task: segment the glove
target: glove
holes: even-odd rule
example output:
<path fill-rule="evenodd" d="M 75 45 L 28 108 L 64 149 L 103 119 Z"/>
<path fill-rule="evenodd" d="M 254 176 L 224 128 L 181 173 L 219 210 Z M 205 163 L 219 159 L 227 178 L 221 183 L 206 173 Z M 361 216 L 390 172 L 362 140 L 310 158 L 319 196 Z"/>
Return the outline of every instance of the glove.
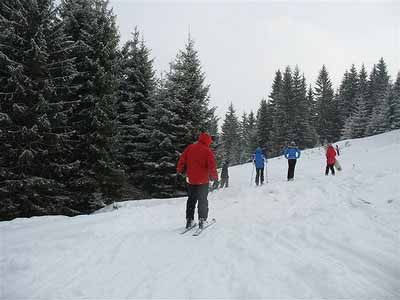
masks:
<path fill-rule="evenodd" d="M 219 181 L 217 180 L 216 179 L 213 183 L 212 188 L 213 186 L 213 190 L 214 189 L 218 188 L 219 184 Z"/>

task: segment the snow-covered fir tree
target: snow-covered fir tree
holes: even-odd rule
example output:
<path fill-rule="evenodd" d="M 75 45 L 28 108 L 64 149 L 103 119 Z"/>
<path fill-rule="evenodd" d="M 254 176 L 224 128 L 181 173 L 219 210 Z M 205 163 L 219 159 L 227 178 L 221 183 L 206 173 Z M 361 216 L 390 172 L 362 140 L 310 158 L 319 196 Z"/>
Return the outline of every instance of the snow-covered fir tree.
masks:
<path fill-rule="evenodd" d="M 391 93 L 391 97 L 389 103 L 389 114 L 387 117 L 390 127 L 391 130 L 398 129 L 400 129 L 400 72 L 397 72 L 397 77 L 392 89 Z"/>
<path fill-rule="evenodd" d="M 0 126 L 0 196 L 2 203 L 0 210 L 0 219 L 47 214 L 64 214 L 73 215 L 78 213 L 75 207 L 76 194 L 68 189 L 68 182 L 73 174 L 79 170 L 80 163 L 72 158 L 70 142 L 74 131 L 67 125 L 73 103 L 68 101 L 73 90 L 72 80 L 75 75 L 74 60 L 71 54 L 74 45 L 63 32 L 63 28 L 52 0 L 27 1 L 4 0 L 0 4 Z"/>
<path fill-rule="evenodd" d="M 375 92 L 376 85 L 377 71 L 376 65 L 373 65 L 373 67 L 370 74 L 369 75 L 368 84 L 368 88 L 367 105 L 367 110 L 369 115 L 371 115 L 375 106 L 376 106 L 376 101 L 377 103 Z"/>
<path fill-rule="evenodd" d="M 169 106 L 168 108 L 174 116 L 170 129 L 170 139 L 175 151 L 168 154 L 175 157 L 175 165 L 179 157 L 179 154 L 190 144 L 196 141 L 200 133 L 207 130 L 212 117 L 212 109 L 208 108 L 209 102 L 209 86 L 205 84 L 205 75 L 202 70 L 198 54 L 194 47 L 194 41 L 189 37 L 185 50 L 179 52 L 174 60 L 170 65 L 170 69 L 162 83 L 162 91 L 161 95 L 163 103 Z M 160 171 L 167 176 L 166 180 L 174 176 L 177 171 L 168 164 L 159 164 Z M 177 190 L 183 190 L 185 186 L 184 181 L 178 179 L 175 185 Z M 148 160 L 144 163 L 148 165 Z M 164 184 L 168 190 L 167 184 Z"/>
<path fill-rule="evenodd" d="M 224 159 L 229 161 L 231 165 L 240 163 L 240 144 L 237 142 L 240 141 L 240 132 L 239 121 L 236 115 L 236 113 L 232 103 L 231 103 L 226 114 L 225 113 L 225 118 L 223 122 L 221 133 L 221 139 L 223 150 L 224 156 L 223 154 Z"/>
<path fill-rule="evenodd" d="M 389 83 L 389 77 L 386 64 L 383 58 L 381 58 L 378 63 L 379 64 L 374 65 L 372 70 L 370 74 L 369 83 L 369 90 L 367 104 L 367 108 L 369 113 L 374 113 L 374 109 L 382 102 L 386 95 Z"/>
<path fill-rule="evenodd" d="M 74 115 L 70 123 L 76 133 L 76 140 L 73 157 L 81 162 L 80 173 L 72 184 L 73 189 L 80 191 L 81 195 L 80 211 L 89 212 L 111 202 L 118 197 L 124 183 L 125 175 L 120 164 L 116 158 L 118 149 L 118 135 L 116 103 L 119 83 L 118 44 L 119 38 L 115 21 L 115 16 L 105 0 L 62 0 L 61 13 L 65 27 L 65 32 L 79 45 L 73 53 L 76 58 L 76 64 L 78 75 L 73 82 L 80 87 L 76 92 L 75 96 L 79 103 L 74 110 Z"/>
<path fill-rule="evenodd" d="M 268 102 L 270 106 L 271 110 L 271 112 L 274 112 L 277 104 L 277 102 L 279 102 L 280 93 L 282 84 L 282 74 L 280 70 L 278 69 L 275 74 L 271 89 L 271 93 L 270 93 Z"/>
<path fill-rule="evenodd" d="M 369 119 L 366 129 L 365 134 L 368 136 L 383 133 L 390 129 L 390 123 L 388 117 L 390 114 L 390 105 L 389 105 L 391 98 L 391 92 L 389 87 L 385 95 L 382 95 L 383 99 L 379 101 L 375 107 Z"/>
<path fill-rule="evenodd" d="M 202 70 L 198 54 L 194 47 L 194 41 L 189 37 L 184 51 L 179 51 L 175 59 L 170 65 L 170 70 L 167 74 L 165 85 L 166 89 L 166 97 L 168 97 L 170 102 L 174 102 L 174 112 L 180 119 L 179 124 L 181 128 L 177 133 L 176 149 L 181 152 L 189 144 L 197 140 L 199 133 L 206 130 L 210 115 L 209 112 L 209 86 L 205 84 L 205 75 Z"/>
<path fill-rule="evenodd" d="M 358 85 L 357 96 L 361 96 L 367 101 L 368 97 L 368 74 L 365 68 L 365 66 L 366 65 L 362 64 L 360 71 L 358 75 Z M 366 101 L 366 103 L 367 106 L 367 102 Z"/>
<path fill-rule="evenodd" d="M 248 129 L 248 116 L 246 112 L 244 112 L 240 120 L 239 124 L 240 144 L 240 162 L 242 163 L 248 160 L 250 153 L 248 153 L 247 137 L 248 133 L 247 131 Z"/>
<path fill-rule="evenodd" d="M 257 120 L 253 111 L 250 111 L 250 112 L 247 118 L 247 126 L 245 130 L 245 135 L 243 138 L 244 142 L 246 146 L 246 154 L 250 154 L 248 155 L 250 156 L 246 157 L 246 161 L 250 159 L 251 159 L 253 153 L 258 145 L 257 128 Z"/>
<path fill-rule="evenodd" d="M 358 74 L 355 65 L 353 64 L 350 69 L 350 71 L 346 71 L 344 75 L 343 79 L 339 88 L 338 97 L 338 103 L 340 116 L 341 126 L 342 126 L 348 117 L 355 111 L 356 107 L 356 98 L 358 90 Z"/>
<path fill-rule="evenodd" d="M 271 155 L 275 155 L 279 150 L 279 146 L 277 150 L 276 144 L 280 144 L 277 142 L 278 138 L 277 138 L 280 121 L 277 115 L 278 110 L 277 108 L 278 106 L 282 83 L 282 74 L 280 70 L 277 70 L 272 84 L 271 91 L 271 92 L 268 98 L 268 101 L 273 122 L 272 127 L 271 137 L 272 139 L 272 149 L 270 149 L 271 153 Z"/>
<path fill-rule="evenodd" d="M 212 107 L 209 111 L 208 124 L 206 128 L 206 132 L 210 134 L 212 138 L 213 142 L 212 142 L 211 146 L 210 146 L 214 153 L 216 158 L 217 166 L 221 166 L 222 162 L 223 154 L 221 140 L 219 130 L 219 118 L 216 114 L 216 111 L 217 107 Z"/>
<path fill-rule="evenodd" d="M 352 114 L 348 117 L 342 130 L 342 139 L 360 138 L 365 136 L 365 132 L 368 121 L 368 117 L 366 105 L 366 101 L 362 94 L 358 94 L 356 101 L 356 107 Z"/>
<path fill-rule="evenodd" d="M 287 66 L 283 75 L 281 84 L 277 85 L 277 89 L 279 86 L 279 92 L 275 95 L 279 95 L 275 101 L 275 109 L 273 125 L 274 129 L 274 146 L 276 154 L 280 154 L 282 149 L 285 147 L 288 141 L 294 140 L 294 133 L 291 132 L 293 122 L 290 117 L 293 116 L 293 107 L 290 107 L 290 102 L 292 99 L 292 86 L 293 88 L 292 80 L 291 67 Z M 274 82 L 278 80 L 279 73 L 277 73 Z"/>
<path fill-rule="evenodd" d="M 366 135 L 371 135 L 381 133 L 389 130 L 390 125 L 386 117 L 387 117 L 389 109 L 390 93 L 390 86 L 389 77 L 386 64 L 382 57 L 376 66 L 375 64 L 370 75 L 369 86 L 369 90 L 367 103 L 367 107 L 370 117 L 366 131 Z"/>
<path fill-rule="evenodd" d="M 121 51 L 121 73 L 122 77 L 119 89 L 118 110 L 118 125 L 120 133 L 120 143 L 121 147 L 119 155 L 119 160 L 125 164 L 129 178 L 128 183 L 140 187 L 143 183 L 143 164 L 148 154 L 147 147 L 148 141 L 143 122 L 147 117 L 152 104 L 152 97 L 154 93 L 155 85 L 155 79 L 153 67 L 153 62 L 150 58 L 150 51 L 145 45 L 143 40 L 140 40 L 139 32 L 136 27 L 131 39 L 126 42 Z"/>
<path fill-rule="evenodd" d="M 311 117 L 311 112 L 308 101 L 307 96 L 307 90 L 306 81 L 304 75 L 300 75 L 300 70 L 296 65 L 293 75 L 293 99 L 292 104 L 295 108 L 293 117 L 293 130 L 295 138 L 298 142 L 298 146 L 303 149 L 309 147 L 313 147 L 315 144 L 317 139 L 315 130 L 312 124 Z"/>
<path fill-rule="evenodd" d="M 257 121 L 253 112 L 254 111 L 250 111 L 250 114 L 243 113 L 241 123 L 241 151 L 241 161 L 246 162 L 250 160 L 258 144 L 257 131 Z"/>
<path fill-rule="evenodd" d="M 367 106 L 368 92 L 368 75 L 363 64 L 360 71 L 358 75 L 358 83 L 356 97 L 355 101 L 356 107 L 346 120 L 344 125 L 342 129 L 342 138 L 346 139 L 353 138 L 359 138 L 365 136 L 366 128 L 368 124 L 369 118 Z"/>
<path fill-rule="evenodd" d="M 172 197 L 181 189 L 183 190 L 184 179 L 176 174 L 176 166 L 179 156 L 176 145 L 177 141 L 177 134 L 181 129 L 181 117 L 174 113 L 173 110 L 175 104 L 166 96 L 167 92 L 164 81 L 160 80 L 159 85 L 154 96 L 154 102 L 143 122 L 146 140 L 148 141 L 143 149 L 149 154 L 145 157 L 144 166 L 143 186 L 146 193 L 152 197 Z"/>
<path fill-rule="evenodd" d="M 335 104 L 334 99 L 334 93 L 327 69 L 324 64 L 316 81 L 315 92 L 316 110 L 317 114 L 316 129 L 319 136 L 320 143 L 324 144 L 323 143 L 336 140 L 340 133 L 336 119 L 338 114 L 336 102 Z"/>
<path fill-rule="evenodd" d="M 260 103 L 260 106 L 257 113 L 257 134 L 256 132 L 257 140 L 257 146 L 261 148 L 266 155 L 271 156 L 271 150 L 273 145 L 272 138 L 271 134 L 273 129 L 273 122 L 272 115 L 269 109 L 269 106 L 264 98 Z M 253 149 L 253 153 L 254 151 L 256 149 Z"/>
<path fill-rule="evenodd" d="M 313 89 L 311 85 L 312 84 L 310 84 L 307 91 L 307 103 L 309 110 L 310 118 L 309 116 L 310 123 L 315 132 L 316 132 L 315 127 L 316 129 L 317 119 L 316 102 L 315 102 Z"/>

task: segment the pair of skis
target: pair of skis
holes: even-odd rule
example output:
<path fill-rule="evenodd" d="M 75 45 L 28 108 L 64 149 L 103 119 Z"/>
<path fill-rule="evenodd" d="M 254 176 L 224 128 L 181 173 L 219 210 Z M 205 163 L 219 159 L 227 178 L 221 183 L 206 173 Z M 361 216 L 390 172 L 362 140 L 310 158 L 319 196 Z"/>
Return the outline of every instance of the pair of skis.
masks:
<path fill-rule="evenodd" d="M 191 235 L 196 236 L 198 236 L 207 228 L 216 223 L 216 219 L 215 218 L 211 220 L 206 224 L 204 225 L 202 229 L 201 228 L 197 228 L 197 230 Z M 189 232 L 194 229 L 198 226 L 198 223 L 194 223 L 190 228 L 185 228 L 181 233 L 181 234 L 185 234 L 185 233 Z"/>

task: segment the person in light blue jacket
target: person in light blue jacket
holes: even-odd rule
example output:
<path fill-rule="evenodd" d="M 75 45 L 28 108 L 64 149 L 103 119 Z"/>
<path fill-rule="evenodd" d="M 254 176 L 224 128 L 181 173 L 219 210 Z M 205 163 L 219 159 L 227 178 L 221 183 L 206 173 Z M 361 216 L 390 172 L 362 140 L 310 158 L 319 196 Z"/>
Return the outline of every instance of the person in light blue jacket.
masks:
<path fill-rule="evenodd" d="M 284 153 L 285 158 L 289 159 L 288 160 L 288 169 L 287 180 L 290 181 L 294 179 L 294 176 L 295 166 L 298 158 L 300 158 L 300 151 L 297 147 L 295 143 L 295 142 L 292 141 L 289 146 L 285 148 Z"/>
<path fill-rule="evenodd" d="M 258 187 L 259 183 L 263 184 L 264 180 L 264 165 L 266 162 L 266 158 L 262 151 L 260 147 L 257 147 L 257 148 L 254 155 L 253 156 L 253 161 L 255 165 L 256 169 L 256 175 L 255 182 Z"/>

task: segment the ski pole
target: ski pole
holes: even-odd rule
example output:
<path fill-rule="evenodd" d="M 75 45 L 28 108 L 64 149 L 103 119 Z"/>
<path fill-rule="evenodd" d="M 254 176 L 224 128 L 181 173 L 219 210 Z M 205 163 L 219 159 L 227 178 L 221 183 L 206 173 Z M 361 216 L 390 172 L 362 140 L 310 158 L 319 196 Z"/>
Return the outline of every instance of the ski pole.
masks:
<path fill-rule="evenodd" d="M 253 165 L 252 169 L 251 180 L 250 185 L 252 185 L 254 172 L 255 166 L 254 161 L 253 164 L 251 165 Z"/>

